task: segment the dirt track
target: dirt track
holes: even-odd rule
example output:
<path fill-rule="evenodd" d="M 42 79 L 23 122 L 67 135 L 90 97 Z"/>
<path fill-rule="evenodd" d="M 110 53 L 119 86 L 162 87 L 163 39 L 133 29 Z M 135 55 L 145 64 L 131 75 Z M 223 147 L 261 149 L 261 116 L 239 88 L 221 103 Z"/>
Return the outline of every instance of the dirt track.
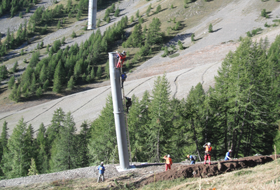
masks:
<path fill-rule="evenodd" d="M 216 162 L 210 165 L 206 164 L 206 165 L 202 164 L 188 165 L 187 166 L 181 165 L 175 165 L 172 169 L 167 172 L 162 172 L 155 175 L 152 175 L 144 179 L 137 181 L 133 183 L 133 186 L 138 187 L 139 187 L 152 183 L 159 181 L 173 180 L 174 179 L 181 178 L 202 177 L 202 178 L 214 176 L 228 172 L 245 168 L 254 167 L 258 165 L 267 163 L 268 162 L 273 161 L 273 157 L 269 156 L 252 156 L 234 160 Z M 279 155 L 278 158 L 280 157 Z"/>

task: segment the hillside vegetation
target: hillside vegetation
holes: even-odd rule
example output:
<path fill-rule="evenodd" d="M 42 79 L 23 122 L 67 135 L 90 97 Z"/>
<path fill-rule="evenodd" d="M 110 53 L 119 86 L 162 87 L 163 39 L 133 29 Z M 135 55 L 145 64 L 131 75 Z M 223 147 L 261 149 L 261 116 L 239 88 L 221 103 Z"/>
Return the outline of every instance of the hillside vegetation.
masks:
<path fill-rule="evenodd" d="M 161 157 L 166 154 L 171 154 L 175 161 L 179 162 L 185 159 L 186 154 L 196 154 L 199 159 L 203 158 L 203 144 L 210 141 L 213 145 L 213 158 L 222 159 L 226 151 L 231 148 L 233 157 L 241 157 L 257 154 L 269 154 L 273 152 L 273 145 L 276 144 L 279 153 L 279 74 L 279 59 L 280 35 L 270 46 L 266 38 L 254 43 L 250 37 L 240 39 L 241 43 L 235 52 L 230 52 L 223 62 L 215 79 L 216 84 L 206 92 L 203 88 L 201 83 L 195 84 L 185 99 L 170 98 L 170 86 L 165 75 L 157 77 L 151 93 L 146 92 L 141 100 L 132 95 L 133 103 L 127 115 L 130 136 L 131 154 L 131 160 L 139 162 L 162 162 Z M 1 75 L 3 79 L 11 78 L 5 84 L 10 90 L 10 98 L 18 102 L 41 95 L 47 92 L 59 93 L 68 90 L 72 90 L 76 86 L 97 81 L 105 80 L 108 76 L 107 52 L 127 48 L 128 58 L 124 70 L 128 71 L 164 49 L 163 56 L 175 56 L 179 48 L 188 48 L 181 43 L 168 47 L 164 45 L 190 23 L 195 24 L 203 14 L 198 14 L 200 10 L 219 9 L 218 3 L 223 1 L 208 2 L 202 1 L 193 2 L 177 1 L 158 1 L 149 8 L 149 3 L 144 13 L 140 11 L 133 17 L 124 16 L 116 23 L 103 32 L 99 29 L 86 40 L 79 45 L 66 46 L 64 39 L 55 41 L 51 46 L 38 43 L 38 50 L 33 53 L 21 77 L 17 78 L 13 73 L 17 73 L 17 62 L 10 73 L 5 65 L 1 65 Z M 98 164 L 103 160 L 106 164 L 118 162 L 118 156 L 111 97 L 107 97 L 106 105 L 98 118 L 92 122 L 83 122 L 81 132 L 77 134 L 77 127 L 70 112 L 65 113 L 62 108 L 56 109 L 53 115 L 51 125 L 46 127 L 43 122 L 35 138 L 34 126 L 26 124 L 24 117 L 20 120 L 9 137 L 8 132 L 9 124 L 4 122 L 1 138 L 0 154 L 1 158 L 1 178 L 14 178 L 23 176 L 61 171 Z M 106 9 L 101 25 L 119 17 L 117 5 L 112 5 Z M 41 16 L 38 22 L 45 22 L 47 14 L 55 15 L 54 12 L 67 12 L 67 8 L 61 3 L 51 11 L 41 12 Z M 42 48 L 46 50 L 47 54 L 41 57 Z M 192 35 L 193 43 L 200 40 Z M 184 20 L 185 16 L 190 16 L 190 21 Z M 209 27 L 209 33 L 213 32 L 213 28 Z M 174 14 L 172 20 L 169 14 Z M 72 38 L 76 37 L 74 32 Z"/>
<path fill-rule="evenodd" d="M 193 87 L 186 99 L 170 99 L 170 85 L 165 76 L 157 77 L 151 95 L 146 91 L 141 101 L 132 95 L 133 104 L 127 115 L 130 137 L 131 152 L 130 157 L 132 161 L 141 162 L 161 162 L 161 155 L 172 154 L 175 162 L 179 162 L 185 159 L 186 154 L 197 154 L 199 159 L 203 159 L 202 146 L 207 142 L 211 142 L 213 146 L 212 157 L 219 160 L 229 148 L 233 150 L 232 156 L 237 158 L 252 155 L 256 153 L 266 155 L 273 152 L 273 145 L 280 142 L 276 138 L 278 127 L 276 123 L 279 118 L 278 114 L 279 76 L 279 57 L 280 36 L 278 36 L 273 44 L 268 49 L 266 41 L 254 42 L 249 38 L 245 38 L 235 52 L 230 52 L 224 60 L 216 78 L 216 85 L 205 92 L 200 83 Z M 23 118 L 18 123 L 9 139 L 7 133 L 8 124 L 4 123 L 1 139 L 2 151 L 1 169 L 5 178 L 12 178 L 41 173 L 55 172 L 98 164 L 102 161 L 106 163 L 113 163 L 118 162 L 117 144 L 115 131 L 112 98 L 108 96 L 106 105 L 97 119 L 89 124 L 85 121 L 82 125 L 80 134 L 75 134 L 77 128 L 70 112 L 66 114 L 61 108 L 57 109 L 53 115 L 51 126 L 46 128 L 42 122 L 36 139 L 35 139 L 32 125 L 27 126 Z"/>

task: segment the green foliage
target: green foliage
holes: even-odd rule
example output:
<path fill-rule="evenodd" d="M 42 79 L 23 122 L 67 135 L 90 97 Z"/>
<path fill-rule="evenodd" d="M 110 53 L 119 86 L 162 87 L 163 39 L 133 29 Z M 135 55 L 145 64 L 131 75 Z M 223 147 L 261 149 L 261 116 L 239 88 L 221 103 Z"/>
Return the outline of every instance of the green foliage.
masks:
<path fill-rule="evenodd" d="M 32 158 L 31 161 L 30 169 L 28 169 L 28 174 L 26 175 L 30 176 L 34 175 L 38 175 L 38 171 L 36 167 L 36 164 L 34 158 Z"/>
<path fill-rule="evenodd" d="M 177 42 L 180 50 L 181 50 L 185 49 L 181 41 L 179 39 L 178 42 Z"/>
<path fill-rule="evenodd" d="M 130 35 L 125 44 L 126 47 L 141 47 L 143 43 L 143 36 L 144 38 L 142 31 L 142 26 L 140 24 L 136 24 L 134 27 L 134 28 L 131 35 Z"/>
<path fill-rule="evenodd" d="M 74 78 L 72 75 L 69 81 L 68 80 L 67 88 L 71 90 L 73 89 L 74 85 Z"/>
<path fill-rule="evenodd" d="M 1 81 L 7 78 L 8 76 L 8 71 L 6 66 L 5 65 L 1 65 L 3 66 L 0 66 L 0 81 Z"/>
<path fill-rule="evenodd" d="M 268 25 L 267 23 L 267 21 L 264 26 L 266 27 L 270 27 L 269 23 Z"/>
<path fill-rule="evenodd" d="M 60 19 L 57 24 L 57 29 L 60 29 L 61 27 Z"/>
<path fill-rule="evenodd" d="M 55 153 L 51 155 L 51 162 L 52 164 L 50 169 L 53 173 L 54 172 L 72 169 L 77 167 L 78 163 L 76 145 L 76 139 L 75 135 L 76 129 L 74 120 L 70 112 L 68 112 L 65 117 L 65 120 L 63 121 L 63 125 L 64 126 L 59 129 L 59 133 L 57 138 L 54 142 L 55 150 L 57 150 L 52 152 Z"/>
<path fill-rule="evenodd" d="M 102 75 L 102 67 L 100 65 L 97 70 L 96 75 L 97 79 L 100 79 Z"/>
<path fill-rule="evenodd" d="M 161 22 L 160 21 L 158 18 L 153 18 L 153 19 L 150 25 L 149 24 L 149 28 L 147 34 L 146 41 L 147 39 L 147 44 L 152 45 L 159 43 L 163 42 L 162 41 L 163 34 L 160 31 Z"/>
<path fill-rule="evenodd" d="M 194 32 L 191 36 L 191 41 L 194 42 L 195 40 L 194 38 L 195 36 Z"/>
<path fill-rule="evenodd" d="M 212 23 L 210 23 L 208 28 L 208 32 L 211 33 L 213 32 L 213 28 Z"/>
<path fill-rule="evenodd" d="M 170 8 L 173 9 L 174 7 L 172 3 Z"/>
<path fill-rule="evenodd" d="M 149 16 L 150 12 L 152 7 L 151 8 L 151 4 L 150 4 L 146 11 L 146 15 Z"/>
<path fill-rule="evenodd" d="M 261 16 L 266 18 L 268 16 L 267 13 L 266 9 L 262 9 L 261 14 Z"/>
<path fill-rule="evenodd" d="M 120 12 L 119 8 L 117 8 L 114 14 L 115 17 L 119 17 Z"/>
<path fill-rule="evenodd" d="M 30 160 L 28 157 L 28 153 L 29 148 L 25 139 L 26 139 L 26 135 L 27 129 L 26 124 L 23 119 L 22 117 L 13 131 L 13 132 L 8 141 L 7 148 L 7 152 L 4 152 L 3 158 L 2 160 L 5 164 L 2 165 L 2 169 L 4 173 L 4 175 L 8 178 L 13 178 L 17 177 L 26 176 L 30 165 Z"/>
<path fill-rule="evenodd" d="M 115 128 L 114 116 L 112 110 L 113 110 L 113 106 L 112 97 L 108 96 L 106 100 L 106 104 L 102 111 L 101 112 L 99 118 L 98 118 L 92 123 L 90 128 L 91 134 L 89 141 L 88 147 L 89 155 L 89 159 L 90 165 L 96 165 L 100 163 L 102 161 L 105 163 L 118 163 L 118 155 L 117 142 Z"/>
<path fill-rule="evenodd" d="M 106 20 L 107 23 L 110 23 L 110 17 L 107 17 Z"/>
<path fill-rule="evenodd" d="M 37 88 L 36 92 L 36 96 L 38 97 L 42 97 L 41 96 L 43 92 L 42 93 L 42 88 L 40 87 L 38 88 Z"/>
<path fill-rule="evenodd" d="M 156 10 L 155 14 L 159 13 L 161 10 L 161 5 L 158 5 L 156 9 Z"/>
<path fill-rule="evenodd" d="M 12 89 L 15 83 L 15 76 L 14 75 L 10 77 L 12 78 L 9 79 L 8 85 L 8 89 Z"/>
<path fill-rule="evenodd" d="M 71 35 L 72 38 L 76 38 L 77 36 L 75 32 L 73 31 Z"/>

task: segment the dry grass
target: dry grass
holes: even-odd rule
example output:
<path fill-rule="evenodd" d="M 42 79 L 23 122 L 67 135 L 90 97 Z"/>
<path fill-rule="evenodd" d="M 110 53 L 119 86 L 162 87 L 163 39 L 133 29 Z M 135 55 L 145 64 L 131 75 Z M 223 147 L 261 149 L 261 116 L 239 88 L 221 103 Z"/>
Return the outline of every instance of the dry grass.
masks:
<path fill-rule="evenodd" d="M 280 159 L 263 165 L 252 168 L 245 169 L 224 174 L 219 176 L 208 178 L 200 178 L 186 179 L 178 184 L 178 181 L 163 182 L 159 182 L 155 184 L 151 184 L 141 189 L 145 190 L 154 189 L 161 189 L 182 190 L 205 189 L 216 189 L 231 190 L 252 189 L 273 190 L 280 189 L 280 170 L 279 172 L 280 164 Z"/>

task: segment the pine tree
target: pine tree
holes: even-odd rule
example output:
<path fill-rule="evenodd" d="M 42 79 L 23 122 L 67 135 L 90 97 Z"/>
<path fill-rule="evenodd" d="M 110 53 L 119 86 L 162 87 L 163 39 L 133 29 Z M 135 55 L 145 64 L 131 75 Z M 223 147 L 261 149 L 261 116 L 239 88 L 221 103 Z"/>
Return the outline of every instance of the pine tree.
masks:
<path fill-rule="evenodd" d="M 59 132 L 61 127 L 62 129 L 62 125 L 65 120 L 65 114 L 62 108 L 59 108 L 55 110 L 52 118 L 51 124 L 48 128 L 46 133 L 48 141 L 48 143 L 51 147 L 51 145 L 55 139 L 59 137 Z"/>
<path fill-rule="evenodd" d="M 159 19 L 157 18 L 153 18 L 152 23 L 149 25 L 149 29 L 148 30 L 146 39 L 148 44 L 151 45 L 152 45 L 162 42 L 162 33 L 160 33 L 160 29 L 161 23 Z"/>
<path fill-rule="evenodd" d="M 113 106 L 112 97 L 108 96 L 106 100 L 106 105 L 102 111 L 101 112 L 100 116 L 92 123 L 91 128 L 91 135 L 88 146 L 89 154 L 90 164 L 98 164 L 102 161 L 106 163 L 118 163 L 118 157 L 117 142 L 115 128 L 114 116 L 112 110 L 113 110 Z"/>
<path fill-rule="evenodd" d="M 100 66 L 99 65 L 96 73 L 97 79 L 100 79 L 102 74 L 102 67 Z"/>
<path fill-rule="evenodd" d="M 76 129 L 74 120 L 70 112 L 69 111 L 66 115 L 65 120 L 63 123 L 63 127 L 59 129 L 59 136 L 56 140 L 56 153 L 51 155 L 51 159 L 53 164 L 51 167 L 51 171 L 56 172 L 56 171 L 60 171 L 72 169 L 77 167 L 78 163 L 76 148 L 75 149 L 77 141 L 75 135 Z"/>
<path fill-rule="evenodd" d="M 209 33 L 212 33 L 213 32 L 213 28 L 212 23 L 210 23 L 208 29 Z"/>
<path fill-rule="evenodd" d="M 37 175 L 38 175 L 38 171 L 36 167 L 36 164 L 34 158 L 31 158 L 30 170 L 29 168 L 28 172 L 28 176 Z"/>
<path fill-rule="evenodd" d="M 74 78 L 72 75 L 69 81 L 68 80 L 67 88 L 71 90 L 73 89 L 74 85 Z"/>
<path fill-rule="evenodd" d="M 8 152 L 4 153 L 2 161 L 4 162 L 2 166 L 2 171 L 3 169 L 4 175 L 8 178 L 12 178 L 26 176 L 29 166 L 30 162 L 28 158 L 28 148 L 27 148 L 25 139 L 27 127 L 26 128 L 26 124 L 23 119 L 22 117 L 14 129 L 12 134 L 8 142 L 7 148 Z"/>
<path fill-rule="evenodd" d="M 12 89 L 12 87 L 13 87 L 15 83 L 15 79 L 14 74 L 9 80 L 8 85 L 8 89 Z"/>
<path fill-rule="evenodd" d="M 59 93 L 62 89 L 63 83 L 63 79 L 64 75 L 63 66 L 61 62 L 62 61 L 59 61 L 56 67 L 54 77 L 53 92 Z"/>
<path fill-rule="evenodd" d="M 90 136 L 90 132 L 89 127 L 86 121 L 84 121 L 81 126 L 81 130 L 79 135 L 77 137 L 78 142 L 77 147 L 78 165 L 80 167 L 85 167 L 89 166 L 89 162 L 88 149 L 87 144 L 88 146 Z"/>
<path fill-rule="evenodd" d="M 17 72 L 18 66 L 18 62 L 16 61 L 12 69 L 13 74 L 14 73 Z"/>
<path fill-rule="evenodd" d="M 8 122 L 4 121 L 2 129 L 1 138 L 0 156 L 0 168 L 1 166 L 0 172 L 0 176 L 3 176 L 4 175 L 2 170 L 4 163 L 5 165 L 5 160 L 2 158 L 4 158 L 3 156 L 5 153 L 6 155 L 8 150 L 7 147 L 8 138 L 8 134 L 7 130 L 8 131 L 7 123 Z"/>
<path fill-rule="evenodd" d="M 169 102 L 170 104 L 169 97 L 171 92 L 170 91 L 170 85 L 167 80 L 166 75 L 161 76 L 163 77 L 159 77 L 155 80 L 154 85 L 154 87 L 152 93 L 152 100 L 150 105 L 149 114 L 150 120 L 148 137 L 150 145 L 150 149 L 148 150 L 151 156 L 150 161 L 154 161 L 159 162 L 160 160 L 160 156 L 165 153 L 166 154 L 168 153 L 165 145 L 166 143 L 166 139 L 168 139 L 168 131 L 169 131 L 171 127 L 170 118 L 170 107 Z"/>

